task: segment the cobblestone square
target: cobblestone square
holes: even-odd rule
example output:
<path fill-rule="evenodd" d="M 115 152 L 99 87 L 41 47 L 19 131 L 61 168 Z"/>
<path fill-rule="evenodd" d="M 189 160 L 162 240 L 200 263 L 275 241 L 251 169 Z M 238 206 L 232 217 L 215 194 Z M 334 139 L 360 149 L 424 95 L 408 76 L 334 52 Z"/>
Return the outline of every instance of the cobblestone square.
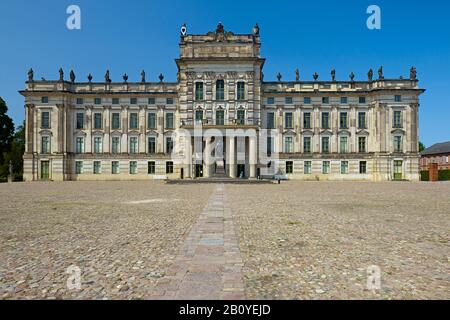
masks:
<path fill-rule="evenodd" d="M 289 181 L 279 184 L 166 184 L 160 181 L 130 181 L 124 182 L 0 183 L 0 299 L 298 299 L 450 299 L 449 233 L 450 227 L 450 183 L 364 182 L 309 182 Z M 378 266 L 381 271 L 381 290 L 367 290 L 368 266 Z M 70 265 L 81 269 L 81 287 L 70 290 L 67 286 Z"/>

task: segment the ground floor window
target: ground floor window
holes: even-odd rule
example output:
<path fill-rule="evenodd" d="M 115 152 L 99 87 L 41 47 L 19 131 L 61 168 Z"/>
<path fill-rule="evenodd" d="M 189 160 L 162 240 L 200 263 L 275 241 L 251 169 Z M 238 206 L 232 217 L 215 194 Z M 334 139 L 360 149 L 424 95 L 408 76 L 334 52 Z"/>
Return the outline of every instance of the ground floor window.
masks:
<path fill-rule="evenodd" d="M 322 173 L 325 174 L 329 174 L 330 172 L 330 162 L 328 161 L 323 161 L 322 166 Z"/>
<path fill-rule="evenodd" d="M 291 161 L 287 161 L 286 164 L 286 174 L 293 174 L 293 162 Z"/>
<path fill-rule="evenodd" d="M 341 174 L 348 174 L 348 161 L 342 161 L 341 164 Z"/>
<path fill-rule="evenodd" d="M 112 161 L 111 168 L 112 175 L 113 174 L 119 174 L 119 161 Z"/>
<path fill-rule="evenodd" d="M 155 162 L 153 161 L 149 161 L 148 164 L 148 174 L 155 174 Z"/>
<path fill-rule="evenodd" d="M 367 162 L 365 161 L 360 161 L 359 166 L 359 170 L 360 174 L 366 174 L 367 170 Z"/>
<path fill-rule="evenodd" d="M 48 180 L 50 177 L 50 162 L 48 161 L 42 161 L 41 164 L 41 179 L 44 180 Z"/>
<path fill-rule="evenodd" d="M 402 169 L 403 165 L 403 161 L 401 160 L 395 160 L 394 163 L 394 179 L 397 180 L 401 180 L 403 178 Z"/>
<path fill-rule="evenodd" d="M 173 162 L 171 161 L 167 161 L 166 164 L 166 174 L 172 174 L 173 172 Z"/>
<path fill-rule="evenodd" d="M 83 161 L 76 161 L 75 166 L 75 170 L 76 174 L 82 174 L 83 172 Z"/>
<path fill-rule="evenodd" d="M 137 172 L 137 161 L 130 161 L 129 168 L 129 173 L 132 174 L 136 174 Z"/>
<path fill-rule="evenodd" d="M 311 174 L 311 161 L 305 161 L 304 164 L 304 174 Z"/>
<path fill-rule="evenodd" d="M 101 161 L 94 161 L 93 172 L 95 174 L 100 174 L 101 172 Z"/>

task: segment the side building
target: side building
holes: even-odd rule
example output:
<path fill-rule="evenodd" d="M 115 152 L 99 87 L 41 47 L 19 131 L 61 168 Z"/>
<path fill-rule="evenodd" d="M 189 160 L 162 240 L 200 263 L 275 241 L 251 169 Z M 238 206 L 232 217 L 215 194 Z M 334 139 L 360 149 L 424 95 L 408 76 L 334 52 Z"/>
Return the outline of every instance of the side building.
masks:
<path fill-rule="evenodd" d="M 121 82 L 112 82 L 108 70 L 102 82 L 94 82 L 90 74 L 86 82 L 77 82 L 73 70 L 67 81 L 61 68 L 58 81 L 34 80 L 33 70 L 29 71 L 25 90 L 19 91 L 25 98 L 26 124 L 26 147 L 24 157 L 24 180 L 119 180 L 196 178 L 217 176 L 254 178 L 283 173 L 291 179 L 314 180 L 362 180 L 381 181 L 399 179 L 419 181 L 418 127 L 419 95 L 425 91 L 419 87 L 415 68 L 411 68 L 409 78 L 385 79 L 381 67 L 376 80 L 371 69 L 365 81 L 356 80 L 352 72 L 348 81 L 337 81 L 333 69 L 330 81 L 320 81 L 317 72 L 311 81 L 300 80 L 299 70 L 295 74 L 295 81 L 282 81 L 281 73 L 277 75 L 277 81 L 264 82 L 263 67 L 266 60 L 260 56 L 261 41 L 258 24 L 249 35 L 227 32 L 220 23 L 214 31 L 203 34 L 188 34 L 185 25 L 180 31 L 180 56 L 175 60 L 178 68 L 177 82 L 165 82 L 162 73 L 158 82 L 147 82 L 144 70 L 140 82 L 128 82 L 128 75 L 123 75 Z"/>

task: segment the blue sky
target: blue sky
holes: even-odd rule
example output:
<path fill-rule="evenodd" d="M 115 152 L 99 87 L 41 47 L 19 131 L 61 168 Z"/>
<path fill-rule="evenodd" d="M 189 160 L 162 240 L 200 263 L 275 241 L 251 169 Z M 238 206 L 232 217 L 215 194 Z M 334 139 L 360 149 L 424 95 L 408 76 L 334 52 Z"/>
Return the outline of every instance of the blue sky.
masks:
<path fill-rule="evenodd" d="M 417 66 L 420 85 L 428 90 L 421 98 L 420 121 L 420 139 L 428 146 L 436 142 L 450 140 L 450 23 L 448 18 L 450 7 L 448 1 L 431 0 L 427 2 L 399 0 L 394 1 L 364 0 L 321 1 L 232 1 L 185 1 L 53 0 L 27 1 L 1 1 L 0 38 L 0 94 L 9 106 L 9 112 L 17 126 L 24 118 L 23 98 L 16 92 L 24 87 L 27 71 L 31 66 L 35 71 L 35 78 L 57 79 L 59 67 L 63 67 L 67 76 L 70 69 L 74 69 L 78 80 L 85 80 L 88 73 L 93 73 L 94 81 L 102 79 L 106 69 L 110 69 L 112 80 L 121 81 L 121 74 L 128 73 L 131 81 L 139 81 L 140 70 L 145 69 L 148 81 L 156 81 L 160 72 L 164 73 L 167 81 L 176 81 L 176 67 L 174 60 L 178 55 L 179 27 L 185 21 L 189 33 L 203 33 L 214 30 L 220 20 L 227 30 L 239 33 L 250 33 L 255 21 L 261 26 L 262 54 L 267 59 L 264 71 L 266 81 L 275 79 L 276 72 L 281 72 L 284 80 L 294 80 L 294 69 L 299 67 L 302 79 L 311 79 L 316 70 L 322 80 L 330 78 L 330 69 L 336 68 L 338 79 L 346 80 L 352 70 L 358 79 L 366 79 L 367 70 L 382 65 L 387 78 L 407 77 L 411 66 Z M 366 8 L 372 4 L 380 5 L 382 12 L 382 30 L 371 31 L 366 28 Z M 66 29 L 66 8 L 72 4 L 80 5 L 82 13 L 82 30 L 71 30 Z"/>

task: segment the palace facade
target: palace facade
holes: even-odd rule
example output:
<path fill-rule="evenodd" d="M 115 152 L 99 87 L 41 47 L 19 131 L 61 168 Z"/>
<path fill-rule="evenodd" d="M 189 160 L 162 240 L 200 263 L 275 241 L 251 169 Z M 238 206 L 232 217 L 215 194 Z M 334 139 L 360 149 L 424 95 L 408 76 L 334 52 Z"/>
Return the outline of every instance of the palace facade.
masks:
<path fill-rule="evenodd" d="M 350 74 L 348 81 L 337 81 L 333 69 L 330 81 L 322 81 L 316 72 L 311 81 L 303 81 L 297 69 L 295 81 L 282 81 L 281 73 L 277 75 L 277 81 L 264 81 L 263 70 L 265 59 L 260 56 L 261 41 L 258 24 L 249 35 L 227 32 L 220 23 L 215 31 L 200 35 L 188 34 L 185 26 L 181 27 L 180 44 L 180 55 L 176 60 L 178 71 L 177 82 L 165 82 L 162 73 L 158 82 L 147 82 L 143 70 L 140 82 L 129 82 L 126 73 L 120 82 L 112 82 L 108 70 L 103 82 L 94 82 L 90 74 L 86 82 L 77 82 L 73 70 L 67 81 L 61 68 L 59 80 L 34 80 L 33 70 L 29 71 L 26 89 L 19 92 L 25 97 L 26 125 L 26 147 L 24 157 L 24 180 L 123 180 L 146 179 L 185 179 L 207 177 L 256 178 L 273 176 L 278 173 L 291 179 L 316 180 L 369 180 L 378 181 L 398 179 L 419 181 L 418 125 L 419 95 L 425 91 L 419 88 L 415 68 L 411 68 L 409 78 L 386 79 L 381 67 L 376 78 L 370 69 L 366 81 L 355 80 L 354 73 Z"/>

